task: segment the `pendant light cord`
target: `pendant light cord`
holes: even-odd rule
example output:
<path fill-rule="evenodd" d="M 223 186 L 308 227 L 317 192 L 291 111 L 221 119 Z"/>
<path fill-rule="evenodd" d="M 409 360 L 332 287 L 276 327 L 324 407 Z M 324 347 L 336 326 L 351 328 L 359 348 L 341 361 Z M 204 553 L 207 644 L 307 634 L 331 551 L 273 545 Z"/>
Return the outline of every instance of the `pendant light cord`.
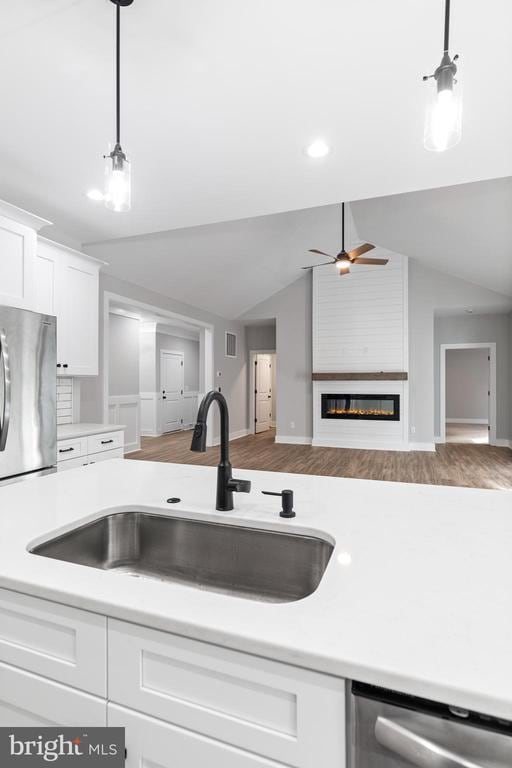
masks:
<path fill-rule="evenodd" d="M 120 25 L 120 16 L 121 8 L 119 3 L 117 3 L 116 8 L 116 143 L 120 146 L 120 112 L 121 108 L 120 87 L 120 48 L 121 44 Z"/>
<path fill-rule="evenodd" d="M 445 0 L 445 15 L 444 38 L 444 52 L 448 54 L 449 48 L 449 43 L 450 21 L 450 0 Z"/>

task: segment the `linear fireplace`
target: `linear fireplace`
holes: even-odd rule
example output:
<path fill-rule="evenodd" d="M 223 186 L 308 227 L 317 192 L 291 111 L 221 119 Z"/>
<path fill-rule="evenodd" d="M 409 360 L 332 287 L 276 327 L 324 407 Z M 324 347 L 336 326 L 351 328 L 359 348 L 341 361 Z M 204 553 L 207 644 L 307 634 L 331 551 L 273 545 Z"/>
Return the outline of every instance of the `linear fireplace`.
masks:
<path fill-rule="evenodd" d="M 321 419 L 350 419 L 400 421 L 400 395 L 396 394 L 328 394 L 322 393 L 321 398 Z"/>

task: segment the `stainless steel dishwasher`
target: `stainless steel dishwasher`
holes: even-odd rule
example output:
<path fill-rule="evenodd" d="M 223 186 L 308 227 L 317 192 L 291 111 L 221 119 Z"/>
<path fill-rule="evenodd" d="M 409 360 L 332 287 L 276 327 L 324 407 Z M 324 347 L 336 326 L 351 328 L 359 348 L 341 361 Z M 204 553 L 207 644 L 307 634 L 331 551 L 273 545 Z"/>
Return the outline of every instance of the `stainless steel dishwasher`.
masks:
<path fill-rule="evenodd" d="M 365 684 L 353 683 L 352 688 L 350 712 L 351 750 L 351 768 L 466 768 L 512 768 L 512 722 L 505 720 L 407 695 Z"/>

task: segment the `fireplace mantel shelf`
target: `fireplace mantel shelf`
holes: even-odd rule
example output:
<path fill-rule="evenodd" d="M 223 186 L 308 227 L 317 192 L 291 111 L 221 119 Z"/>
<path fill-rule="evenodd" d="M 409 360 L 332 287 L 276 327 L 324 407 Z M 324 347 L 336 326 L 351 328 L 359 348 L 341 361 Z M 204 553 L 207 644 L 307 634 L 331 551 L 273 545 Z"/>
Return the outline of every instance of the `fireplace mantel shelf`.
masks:
<path fill-rule="evenodd" d="M 327 372 L 313 373 L 312 376 L 313 381 L 339 381 L 343 380 L 358 381 L 367 381 L 372 380 L 379 381 L 403 381 L 408 380 L 408 372 L 393 372 L 381 371 L 379 372 Z"/>

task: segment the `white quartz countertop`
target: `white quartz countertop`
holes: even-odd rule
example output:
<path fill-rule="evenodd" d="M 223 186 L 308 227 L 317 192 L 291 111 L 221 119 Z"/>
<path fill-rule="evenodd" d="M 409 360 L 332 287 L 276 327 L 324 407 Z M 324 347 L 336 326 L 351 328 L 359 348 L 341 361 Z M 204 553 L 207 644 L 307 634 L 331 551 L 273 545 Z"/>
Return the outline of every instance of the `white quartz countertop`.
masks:
<path fill-rule="evenodd" d="M 110 432 L 118 431 L 122 431 L 126 429 L 126 425 L 110 424 L 78 423 L 59 425 L 57 428 L 57 434 L 58 440 L 72 439 Z"/>
<path fill-rule="evenodd" d="M 477 490 L 237 470 L 234 476 L 252 480 L 252 494 L 235 494 L 235 511 L 221 514 L 214 511 L 216 468 L 123 460 L 119 459 L 0 488 L 0 586 L 130 621 L 323 672 L 391 688 L 512 720 L 512 494 L 507 491 Z M 98 570 L 29 554 L 26 548 L 110 511 L 141 509 L 166 514 L 324 535 L 337 542 L 319 589 L 304 600 L 283 604 L 258 602 L 197 589 L 193 587 Z M 294 489 L 297 518 L 288 521 L 279 517 L 279 499 L 260 495 L 262 490 Z M 183 500 L 171 508 L 165 501 L 172 495 Z"/>

